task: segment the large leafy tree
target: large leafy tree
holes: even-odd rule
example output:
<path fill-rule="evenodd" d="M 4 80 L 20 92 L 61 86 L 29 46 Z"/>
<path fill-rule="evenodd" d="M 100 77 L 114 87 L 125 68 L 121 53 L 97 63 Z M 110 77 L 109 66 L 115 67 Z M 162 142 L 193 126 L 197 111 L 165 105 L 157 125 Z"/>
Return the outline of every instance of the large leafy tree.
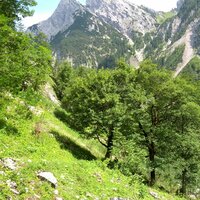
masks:
<path fill-rule="evenodd" d="M 70 114 L 70 118 L 71 122 L 76 129 L 83 132 L 89 136 L 96 138 L 102 145 L 106 147 L 107 151 L 105 157 L 110 159 L 112 150 L 115 133 L 120 125 L 120 120 L 123 115 L 123 111 L 122 106 L 123 106 L 120 102 L 120 96 L 115 93 L 115 86 L 112 82 L 112 75 L 109 70 L 101 70 L 96 73 L 93 71 L 84 78 L 78 77 L 69 88 L 66 89 L 64 98 L 63 99 L 63 105 Z"/>
<path fill-rule="evenodd" d="M 174 160 L 177 160 L 176 165 L 181 172 L 181 186 L 182 184 L 181 192 L 186 193 L 186 175 L 192 174 L 192 167 L 196 166 L 196 171 L 198 164 L 194 162 L 199 153 L 198 147 L 199 135 L 199 109 L 196 86 L 187 81 L 180 78 L 173 79 L 171 73 L 161 69 L 159 70 L 155 65 L 148 61 L 143 63 L 138 71 L 137 82 L 141 87 L 145 93 L 145 98 L 139 99 L 138 104 L 139 108 L 134 102 L 133 106 L 135 110 L 133 117 L 138 125 L 138 130 L 136 129 L 135 133 L 140 134 L 139 145 L 146 147 L 149 159 L 150 175 L 149 184 L 154 186 L 156 179 L 156 170 L 170 163 L 175 169 Z M 192 140 L 197 145 L 191 144 Z M 188 146 L 185 149 L 184 146 Z"/>
<path fill-rule="evenodd" d="M 15 22 L 21 20 L 19 19 L 26 17 L 26 16 L 30 16 L 34 13 L 33 12 L 30 8 L 31 6 L 35 6 L 36 5 L 36 1 L 34 0 L 0 0 L 0 15 L 4 15 L 6 17 L 10 19 L 10 24 L 13 25 L 14 25 Z"/>
<path fill-rule="evenodd" d="M 15 23 L 24 17 L 29 16 L 33 13 L 29 8 L 37 3 L 33 0 L 1 0 L 0 3 L 0 61 L 0 71 L 1 75 L 0 80 L 0 90 L 7 90 L 17 92 L 20 90 L 24 90 L 30 87 L 37 89 L 45 80 L 46 75 L 50 73 L 51 57 L 51 52 L 41 36 L 37 37 L 29 36 L 23 33 L 15 31 Z"/>
<path fill-rule="evenodd" d="M 124 98 L 128 95 L 127 92 L 130 92 L 127 85 L 132 84 L 132 79 L 134 78 L 135 70 L 126 65 L 122 60 L 118 64 L 117 69 L 113 70 L 104 70 L 104 69 L 96 71 L 97 70 L 82 70 L 85 68 L 76 69 L 76 76 L 69 67 L 63 69 L 62 66 L 60 71 L 58 80 L 57 89 L 65 87 L 66 91 L 60 93 L 63 94 L 63 101 L 62 99 L 63 106 L 68 112 L 70 115 L 69 122 L 73 127 L 89 136 L 96 138 L 107 150 L 105 158 L 110 158 L 112 154 L 113 147 L 113 143 L 121 127 L 127 112 L 127 107 L 124 103 Z M 61 84 L 62 80 L 65 80 L 65 82 Z M 70 77 L 74 80 L 69 81 Z"/>
<path fill-rule="evenodd" d="M 199 94 L 199 88 L 198 84 L 189 82 L 182 79 L 176 79 L 176 83 L 182 90 L 180 98 L 181 99 L 179 108 L 173 116 L 173 125 L 171 122 L 171 128 L 176 135 L 171 143 L 171 149 L 168 148 L 168 153 L 172 152 L 172 160 L 171 165 L 175 170 L 179 181 L 181 186 L 180 191 L 181 193 L 186 194 L 189 188 L 196 189 L 199 187 L 198 175 L 199 171 L 199 165 L 198 161 L 200 158 L 200 146 L 199 142 L 200 138 L 200 117 Z"/>
<path fill-rule="evenodd" d="M 8 90 L 18 92 L 16 91 L 28 89 L 26 88 L 31 87 L 36 90 L 40 84 L 41 85 L 45 80 L 45 78 L 50 71 L 51 59 L 51 52 L 49 49 L 37 42 L 37 40 L 23 33 L 15 31 L 9 24 L 9 19 L 3 16 L 0 16 L 0 42 L 1 40 L 0 47 L 0 74 L 1 72 L 0 81 L 0 89 Z"/>

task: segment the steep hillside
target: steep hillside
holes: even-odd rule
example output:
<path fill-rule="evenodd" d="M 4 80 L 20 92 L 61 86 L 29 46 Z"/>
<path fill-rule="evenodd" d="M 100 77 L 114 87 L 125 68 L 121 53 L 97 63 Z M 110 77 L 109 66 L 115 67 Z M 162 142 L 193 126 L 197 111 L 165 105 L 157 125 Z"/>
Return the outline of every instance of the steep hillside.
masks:
<path fill-rule="evenodd" d="M 167 20 L 162 24 L 161 24 L 156 33 L 154 37 L 146 47 L 144 53 L 145 51 L 145 57 L 151 58 L 156 61 L 160 64 L 172 69 L 176 71 L 174 76 L 177 76 L 184 68 L 194 56 L 199 54 L 199 50 L 200 44 L 199 40 L 200 20 L 200 1 L 196 0 L 187 0 L 183 1 L 178 1 L 178 11 L 177 15 Z"/>
<path fill-rule="evenodd" d="M 75 66 L 81 65 L 97 67 L 111 67 L 114 65 L 115 59 L 123 56 L 128 57 L 131 52 L 131 47 L 130 47 L 128 39 L 113 28 L 98 18 L 87 11 L 79 11 L 74 14 L 75 18 L 74 22 L 69 28 L 64 31 L 57 34 L 51 42 L 53 48 L 56 56 L 59 60 L 63 60 L 67 59 L 71 61 Z"/>
<path fill-rule="evenodd" d="M 174 80 L 171 71 L 160 68 L 152 62 L 148 60 L 142 63 L 137 71 L 122 58 L 114 65 L 115 60 L 122 55 L 129 59 L 134 50 L 138 55 L 138 59 L 143 59 L 145 46 L 153 37 L 152 33 L 146 33 L 140 43 L 141 32 L 134 32 L 135 45 L 133 50 L 129 40 L 118 30 L 73 0 L 62 0 L 52 18 L 44 22 L 44 27 L 48 25 L 46 33 L 57 57 L 56 67 L 52 67 L 53 55 L 49 45 L 39 31 L 40 24 L 35 26 L 35 33 L 39 37 L 19 31 L 16 27 L 21 22 L 19 18 L 31 15 L 30 7 L 35 5 L 36 1 L 20 0 L 0 1 L 0 7 L 4 8 L 0 16 L 0 58 L 1 64 L 0 75 L 0 200 L 141 200 L 152 200 L 156 199 L 169 200 L 184 200 L 180 197 L 198 199 L 200 191 L 200 142 L 200 107 L 199 103 L 200 87 L 194 80 L 199 78 L 195 73 L 199 71 L 199 57 L 195 56 L 187 65 L 189 70 L 194 74 L 194 79 L 186 74 Z M 190 38 L 192 34 L 191 28 L 184 37 L 186 43 L 175 42 L 173 48 L 177 55 L 185 54 L 186 60 L 189 54 L 193 54 Z M 168 64 L 173 68 L 174 62 L 179 63 L 180 56 L 174 57 L 172 53 L 168 55 Z M 72 60 L 75 65 L 87 65 L 88 67 L 74 67 L 68 62 L 59 62 L 67 59 Z M 114 66 L 114 69 L 98 69 L 89 67 L 101 67 Z M 66 14 L 63 7 L 72 9 Z M 57 27 L 54 33 L 50 30 Z"/>
<path fill-rule="evenodd" d="M 180 200 L 180 198 L 171 196 L 147 187 L 139 183 L 136 179 L 123 176 L 118 170 L 111 170 L 106 167 L 106 161 L 104 164 L 100 159 L 104 153 L 104 149 L 93 140 L 84 139 L 77 133 L 71 130 L 61 121 L 65 115 L 62 109 L 52 103 L 44 97 L 38 94 L 31 94 L 21 93 L 19 97 L 6 93 L 1 93 L 0 138 L 0 199 L 3 200 L 7 199 L 46 200 L 54 199 L 59 200 L 66 200 L 85 199 L 90 200 L 99 199 L 103 200 L 112 199 L 116 199 L 113 197 L 121 197 L 126 199 L 135 200 L 143 199 L 146 200 L 152 200 L 158 197 L 162 199 Z M 48 181 L 38 175 L 43 172 L 49 172 L 51 175 Z"/>

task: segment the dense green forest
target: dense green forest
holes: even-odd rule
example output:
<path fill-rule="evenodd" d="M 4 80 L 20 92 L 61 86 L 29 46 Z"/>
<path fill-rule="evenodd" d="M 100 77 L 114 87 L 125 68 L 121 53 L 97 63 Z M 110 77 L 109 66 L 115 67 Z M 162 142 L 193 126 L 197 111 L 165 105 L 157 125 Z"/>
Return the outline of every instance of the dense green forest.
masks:
<path fill-rule="evenodd" d="M 107 69 L 98 70 L 94 69 L 78 68 L 74 69 L 67 63 L 61 65 L 55 76 L 56 86 L 56 91 L 62 102 L 62 106 L 66 111 L 66 122 L 73 128 L 89 138 L 94 138 L 106 148 L 105 159 L 109 159 L 109 166 L 118 168 L 126 175 L 137 175 L 145 182 L 151 186 L 157 184 L 169 192 L 177 192 L 185 194 L 189 191 L 194 191 L 198 189 L 199 185 L 199 158 L 200 154 L 199 133 L 200 111 L 199 100 L 200 86 L 198 81 L 195 82 L 186 78 L 180 77 L 174 79 L 171 72 L 164 69 L 160 69 L 150 61 L 144 61 L 138 70 L 133 69 L 122 60 L 120 60 L 113 70 Z"/>
<path fill-rule="evenodd" d="M 61 162 L 64 157 L 64 148 L 58 150 L 58 146 L 54 139 L 41 135 L 42 141 L 37 134 L 41 133 L 40 127 L 41 119 L 35 119 L 28 106 L 30 104 L 39 105 L 48 112 L 58 117 L 60 121 L 55 123 L 54 128 L 62 121 L 85 140 L 91 141 L 97 146 L 105 150 L 103 156 L 99 156 L 99 161 L 88 163 L 90 162 L 79 161 L 90 173 L 94 168 L 102 171 L 109 180 L 104 183 L 109 186 L 112 173 L 120 174 L 122 183 L 128 185 L 126 189 L 121 185 L 117 184 L 117 189 L 110 193 L 105 190 L 105 199 L 111 198 L 112 194 L 134 195 L 130 192 L 136 182 L 140 184 L 134 198 L 130 195 L 130 199 L 151 199 L 145 185 L 162 190 L 167 193 L 175 194 L 186 197 L 194 194 L 198 199 L 200 184 L 200 102 L 200 87 L 199 78 L 193 74 L 198 70 L 199 61 L 196 57 L 189 65 L 189 70 L 184 72 L 181 76 L 174 78 L 171 70 L 156 65 L 149 60 L 143 61 L 137 70 L 121 59 L 110 69 L 90 69 L 82 66 L 72 67 L 68 62 L 58 63 L 52 68 L 52 54 L 49 45 L 45 42 L 42 34 L 35 36 L 26 34 L 17 30 L 21 17 L 32 15 L 29 7 L 35 5 L 35 1 L 17 0 L 5 0 L 0 2 L 0 93 L 0 136 L 3 141 L 17 142 L 19 140 L 23 146 L 30 142 L 36 141 L 37 146 L 22 148 L 25 154 L 41 154 L 44 149 L 47 156 L 52 150 L 55 154 L 49 158 Z M 61 103 L 61 107 L 54 109 L 49 102 L 44 104 L 41 89 L 47 82 L 51 82 Z M 77 180 L 79 195 L 85 195 L 84 188 L 92 179 L 86 181 L 78 176 Z M 7 199 L 10 194 L 0 179 L 0 199 Z M 78 163 L 78 158 L 82 156 L 81 148 L 75 144 L 71 151 L 76 147 L 77 155 L 75 160 L 71 159 L 69 163 Z M 44 190 L 51 191 L 50 186 L 46 185 L 43 188 L 45 195 L 43 199 L 52 199 L 52 195 Z M 92 183 L 92 189 L 99 194 L 105 189 L 104 184 L 95 189 L 96 182 Z M 66 170 L 66 162 L 55 167 L 56 162 L 51 169 L 58 173 L 61 166 Z M 33 165 L 30 170 L 48 168 L 48 164 Z M 63 188 L 60 189 L 64 195 L 68 195 L 64 188 L 69 180 L 62 180 Z M 0 160 L 4 154 L 11 156 L 13 152 L 7 153 L 0 146 Z M 85 160 L 94 159 L 85 149 Z M 169 56 L 167 59 L 171 68 L 170 62 L 176 62 L 176 58 Z M 13 145 L 19 156 L 24 157 L 23 152 Z M 23 188 L 20 194 L 23 200 L 27 195 Z M 58 139 L 58 135 L 55 131 L 49 133 L 57 135 L 57 141 L 63 141 L 64 136 Z M 16 173 L 8 176 L 14 178 L 21 183 Z M 54 122 L 44 124 L 48 129 Z M 176 49 L 178 55 L 182 53 L 182 49 Z M 97 175 L 101 183 L 102 176 Z M 26 129 L 26 134 L 19 136 Z M 26 177 L 32 171 L 27 173 L 23 172 Z M 82 172 L 81 177 L 86 172 L 78 169 Z M 30 180 L 26 184 L 33 184 Z M 49 150 L 45 149 L 49 144 Z M 57 158 L 55 152 L 59 152 Z M 39 191 L 40 185 L 36 185 Z M 164 199 L 172 199 L 171 196 Z M 82 180 L 84 185 L 79 184 Z M 93 199 L 89 197 L 85 199 Z"/>

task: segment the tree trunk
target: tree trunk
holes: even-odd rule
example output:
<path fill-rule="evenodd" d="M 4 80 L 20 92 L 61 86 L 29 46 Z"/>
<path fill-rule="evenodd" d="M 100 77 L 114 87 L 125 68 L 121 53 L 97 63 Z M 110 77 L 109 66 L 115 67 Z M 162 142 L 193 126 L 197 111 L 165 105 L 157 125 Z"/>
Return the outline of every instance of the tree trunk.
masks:
<path fill-rule="evenodd" d="M 153 141 L 150 141 L 149 136 L 148 137 L 149 133 L 146 132 L 143 127 L 141 123 L 139 121 L 139 127 L 140 129 L 143 133 L 146 141 L 145 141 L 147 149 L 148 147 L 149 160 L 151 164 L 151 167 L 153 167 L 150 173 L 150 176 L 149 185 L 152 186 L 155 184 L 156 180 L 156 173 L 154 164 L 155 162 L 155 157 L 156 153 L 155 149 L 155 145 Z"/>
<path fill-rule="evenodd" d="M 187 185 L 187 179 L 186 181 L 187 170 L 185 169 L 182 173 L 182 183 L 180 191 L 180 193 L 186 195 L 187 189 L 186 191 Z"/>
<path fill-rule="evenodd" d="M 105 157 L 105 159 L 112 157 L 111 156 L 113 145 L 113 141 L 114 135 L 113 130 L 112 130 L 109 135 L 107 141 L 107 151 Z"/>
<path fill-rule="evenodd" d="M 149 157 L 151 164 L 152 165 L 153 165 L 151 170 L 150 175 L 149 185 L 152 186 L 155 184 L 156 180 L 156 175 L 154 163 L 155 161 L 155 154 L 156 154 L 155 150 L 155 146 L 153 142 L 152 141 L 148 148 L 149 153 Z"/>

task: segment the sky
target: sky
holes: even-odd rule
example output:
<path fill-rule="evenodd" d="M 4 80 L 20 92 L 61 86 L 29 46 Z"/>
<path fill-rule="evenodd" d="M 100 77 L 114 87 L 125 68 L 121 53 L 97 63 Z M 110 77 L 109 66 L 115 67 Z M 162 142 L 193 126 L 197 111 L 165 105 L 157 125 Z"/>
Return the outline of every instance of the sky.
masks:
<path fill-rule="evenodd" d="M 23 23 L 26 28 L 30 26 L 46 19 L 51 16 L 52 12 L 53 13 L 57 6 L 60 1 L 61 0 L 48 0 L 50 1 L 44 0 L 36 0 L 38 4 L 37 6 L 33 8 L 35 10 L 35 14 L 31 17 L 28 17 L 23 20 Z M 168 11 L 176 7 L 176 4 L 177 0 L 136 0 L 128 0 L 138 5 L 143 5 L 147 7 L 151 8 L 157 11 Z M 85 2 L 85 0 L 77 0 L 80 1 L 83 5 Z"/>

